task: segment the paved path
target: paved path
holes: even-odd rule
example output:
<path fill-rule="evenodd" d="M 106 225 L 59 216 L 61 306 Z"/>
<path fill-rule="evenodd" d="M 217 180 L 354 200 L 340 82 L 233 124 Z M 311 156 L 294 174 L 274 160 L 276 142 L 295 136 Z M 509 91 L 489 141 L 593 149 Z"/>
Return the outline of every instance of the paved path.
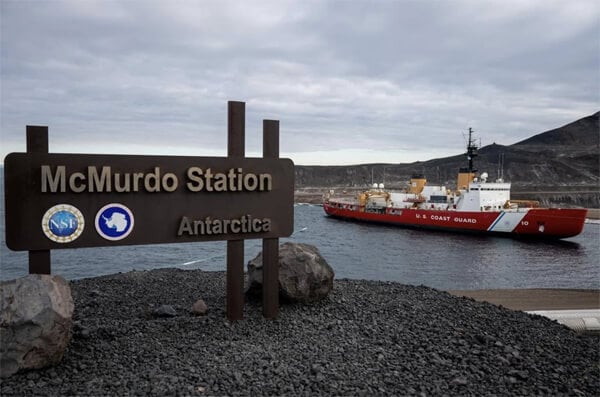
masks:
<path fill-rule="evenodd" d="M 600 309 L 600 290 L 564 289 L 493 289 L 491 290 L 458 290 L 446 291 L 453 295 L 469 297 L 479 301 L 486 301 L 493 304 L 500 305 L 510 309 L 526 311 L 547 310 L 566 310 L 589 309 Z"/>

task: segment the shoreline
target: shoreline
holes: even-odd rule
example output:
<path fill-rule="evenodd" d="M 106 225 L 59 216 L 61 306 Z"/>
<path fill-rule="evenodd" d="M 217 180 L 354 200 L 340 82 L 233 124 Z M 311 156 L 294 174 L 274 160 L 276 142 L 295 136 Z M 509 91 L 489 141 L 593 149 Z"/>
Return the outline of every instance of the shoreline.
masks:
<path fill-rule="evenodd" d="M 53 368 L 17 374 L 0 382 L 0 393 L 4 396 L 47 395 L 297 395 L 360 395 L 455 394 L 544 395 L 569 394 L 594 395 L 600 385 L 598 335 L 581 335 L 544 317 L 531 315 L 422 286 L 405 285 L 401 283 L 342 279 L 334 281 L 334 290 L 325 300 L 312 305 L 282 305 L 278 320 L 263 320 L 261 302 L 245 302 L 243 321 L 229 323 L 225 318 L 225 272 L 205 272 L 200 270 L 158 269 L 76 280 L 70 282 L 75 303 L 74 336 L 61 364 Z M 172 305 L 178 313 L 174 318 L 157 318 L 152 315 L 153 309 L 164 304 Z M 189 313 L 190 306 L 201 297 L 210 309 L 206 316 L 196 317 Z"/>

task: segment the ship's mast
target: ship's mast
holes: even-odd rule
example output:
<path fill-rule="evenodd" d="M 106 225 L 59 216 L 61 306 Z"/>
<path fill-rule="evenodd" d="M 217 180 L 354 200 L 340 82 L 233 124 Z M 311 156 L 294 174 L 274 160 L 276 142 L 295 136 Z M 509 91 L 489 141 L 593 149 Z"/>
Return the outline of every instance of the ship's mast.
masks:
<path fill-rule="evenodd" d="M 473 167 L 473 163 L 474 157 L 478 156 L 477 151 L 478 147 L 476 145 L 472 137 L 473 133 L 473 132 L 472 128 L 469 128 L 469 133 L 467 149 L 466 156 L 467 154 L 468 164 L 468 172 L 471 173 L 476 172 Z"/>
<path fill-rule="evenodd" d="M 469 134 L 468 138 L 467 151 L 466 153 L 468 161 L 468 167 L 461 167 L 459 171 L 457 183 L 457 190 L 468 189 L 470 183 L 474 180 L 477 170 L 473 166 L 473 162 L 474 158 L 478 155 L 477 150 L 478 148 L 473 139 L 473 132 L 472 128 L 469 128 Z"/>

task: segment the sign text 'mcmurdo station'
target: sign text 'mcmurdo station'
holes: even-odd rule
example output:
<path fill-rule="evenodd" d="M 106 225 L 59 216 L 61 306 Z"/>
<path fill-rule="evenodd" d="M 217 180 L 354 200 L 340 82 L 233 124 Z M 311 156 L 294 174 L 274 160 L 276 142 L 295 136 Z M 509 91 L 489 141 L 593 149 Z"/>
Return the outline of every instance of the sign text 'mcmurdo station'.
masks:
<path fill-rule="evenodd" d="M 93 193 L 115 192 L 122 193 L 146 191 L 144 192 L 173 192 L 179 188 L 180 182 L 176 174 L 172 172 L 165 172 L 159 167 L 155 167 L 151 172 L 115 172 L 110 165 L 99 168 L 94 166 L 88 166 L 86 172 L 72 171 L 68 172 L 66 165 L 58 165 L 53 169 L 48 165 L 41 165 L 41 193 L 64 193 L 68 191 L 76 193 L 88 192 Z M 205 169 L 192 165 L 185 173 L 186 178 L 183 184 L 189 192 L 199 192 L 204 191 L 211 192 L 272 191 L 272 175 L 268 173 L 257 174 L 244 172 L 243 167 L 231 168 L 225 172 L 216 172 L 209 168 Z"/>

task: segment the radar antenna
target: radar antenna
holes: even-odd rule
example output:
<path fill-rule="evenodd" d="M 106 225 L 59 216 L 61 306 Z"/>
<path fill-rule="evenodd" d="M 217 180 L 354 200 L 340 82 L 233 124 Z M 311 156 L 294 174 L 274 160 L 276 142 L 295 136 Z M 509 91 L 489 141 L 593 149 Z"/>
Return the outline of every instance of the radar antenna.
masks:
<path fill-rule="evenodd" d="M 467 147 L 467 151 L 466 153 L 468 161 L 468 172 L 473 173 L 471 172 L 476 172 L 473 167 L 473 162 L 474 158 L 478 155 L 477 152 L 478 148 L 473 139 L 472 134 L 473 136 L 473 131 L 471 127 L 469 129 L 469 135 Z"/>

